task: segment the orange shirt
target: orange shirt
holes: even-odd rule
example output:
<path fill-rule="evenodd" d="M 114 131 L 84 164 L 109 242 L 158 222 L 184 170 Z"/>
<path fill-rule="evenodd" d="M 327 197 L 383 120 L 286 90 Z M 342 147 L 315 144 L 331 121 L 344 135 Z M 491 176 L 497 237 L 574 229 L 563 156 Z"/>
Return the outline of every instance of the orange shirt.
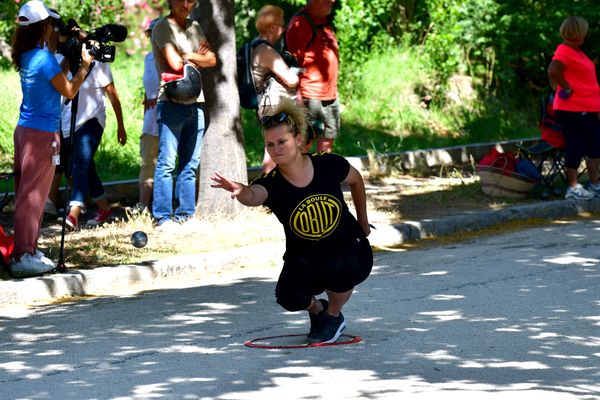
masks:
<path fill-rule="evenodd" d="M 311 15 L 312 19 L 317 27 L 316 33 L 313 43 L 307 48 L 313 34 L 312 26 L 304 15 L 296 15 L 290 20 L 286 37 L 287 49 L 298 59 L 299 67 L 307 70 L 300 75 L 299 89 L 303 98 L 325 100 L 335 100 L 337 96 L 337 84 L 339 68 L 339 55 L 337 39 L 330 26 L 318 26 L 327 24 L 326 18 L 317 18 Z M 302 12 L 307 12 L 305 8 Z"/>
<path fill-rule="evenodd" d="M 563 74 L 565 79 L 569 84 L 573 92 L 571 96 L 567 99 L 562 99 L 558 96 L 558 92 L 562 89 L 559 85 L 557 88 L 557 94 L 554 98 L 553 106 L 554 110 L 581 112 L 600 112 L 600 88 L 596 76 L 595 64 L 580 49 L 576 49 L 564 44 L 558 45 L 552 60 L 560 61 L 565 67 Z"/>

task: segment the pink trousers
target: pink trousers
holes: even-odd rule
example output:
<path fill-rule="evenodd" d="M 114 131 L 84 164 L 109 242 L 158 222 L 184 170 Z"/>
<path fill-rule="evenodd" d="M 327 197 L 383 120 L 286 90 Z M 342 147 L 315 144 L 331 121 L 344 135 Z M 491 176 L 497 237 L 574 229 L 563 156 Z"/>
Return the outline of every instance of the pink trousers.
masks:
<path fill-rule="evenodd" d="M 40 232 L 44 209 L 44 205 L 50 189 L 55 170 L 52 159 L 55 150 L 52 146 L 52 142 L 60 143 L 58 133 L 17 126 L 14 132 L 14 156 L 15 190 L 14 235 L 15 243 L 13 257 L 18 258 L 25 253 L 34 254 Z"/>

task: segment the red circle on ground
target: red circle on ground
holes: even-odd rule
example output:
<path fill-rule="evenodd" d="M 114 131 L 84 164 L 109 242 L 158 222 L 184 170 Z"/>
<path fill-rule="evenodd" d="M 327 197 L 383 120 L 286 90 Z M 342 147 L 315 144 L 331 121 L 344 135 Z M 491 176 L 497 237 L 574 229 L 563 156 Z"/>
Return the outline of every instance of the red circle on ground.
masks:
<path fill-rule="evenodd" d="M 290 334 L 286 335 L 281 335 L 258 338 L 246 341 L 244 345 L 251 348 L 270 349 L 284 349 L 307 348 L 320 347 L 344 345 L 354 344 L 362 341 L 361 336 L 354 336 L 345 334 L 341 334 L 340 337 L 349 338 L 346 340 L 338 341 L 331 343 L 308 344 L 308 343 L 293 345 L 281 345 L 261 344 L 256 342 L 266 341 L 272 339 L 277 339 L 291 337 L 298 337 L 302 336 L 306 337 L 306 334 Z"/>

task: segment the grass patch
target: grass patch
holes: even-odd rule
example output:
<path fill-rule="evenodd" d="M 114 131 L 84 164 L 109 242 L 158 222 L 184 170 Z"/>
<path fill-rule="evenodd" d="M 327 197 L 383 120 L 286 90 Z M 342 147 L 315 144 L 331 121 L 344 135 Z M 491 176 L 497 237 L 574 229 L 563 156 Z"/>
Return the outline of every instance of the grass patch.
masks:
<path fill-rule="evenodd" d="M 446 85 L 435 81 L 436 72 L 426 59 L 410 48 L 393 48 L 379 54 L 374 54 L 360 67 L 358 79 L 354 79 L 351 87 L 343 87 L 342 103 L 346 106 L 343 115 L 343 133 L 336 145 L 349 151 L 349 155 L 368 149 L 381 153 L 450 146 L 471 143 L 496 141 L 539 136 L 537 125 L 539 116 L 537 110 L 537 99 L 527 101 L 519 97 L 498 99 L 487 93 L 477 93 L 471 85 L 464 83 L 469 81 L 468 77 L 456 77 L 462 84 L 459 89 L 452 90 Z"/>
<path fill-rule="evenodd" d="M 12 95 L 0 96 L 0 172 L 12 171 L 13 138 L 13 134 L 18 118 L 19 105 L 21 100 L 21 93 L 20 84 L 17 73 L 13 70 L 9 71 L 0 71 L 0 92 Z"/>
<path fill-rule="evenodd" d="M 341 66 L 353 70 L 352 84 L 340 81 L 340 95 L 343 108 L 341 133 L 334 146 L 336 153 L 347 156 L 364 155 L 369 151 L 383 153 L 539 136 L 537 127 L 538 113 L 537 99 L 527 100 L 515 95 L 514 98 L 496 99 L 485 93 L 474 93 L 472 98 L 465 98 L 459 103 L 448 99 L 447 88 L 433 80 L 437 73 L 427 60 L 410 48 L 398 47 L 379 54 L 373 53 L 362 66 Z M 103 140 L 96 157 L 101 178 L 105 181 L 136 178 L 139 172 L 139 139 L 143 117 L 142 54 L 129 56 L 121 52 L 111 67 L 122 104 L 128 140 L 124 148 L 117 144 L 116 123 L 111 106 L 107 104 L 107 122 Z M 18 74 L 13 70 L 0 71 L 0 90 L 15 95 L 0 97 L 0 169 L 10 169 L 13 148 L 12 135 L 18 116 L 21 94 Z M 247 166 L 261 165 L 263 154 L 262 134 L 253 111 L 242 110 Z"/>
<path fill-rule="evenodd" d="M 139 138 L 141 131 L 143 119 L 143 87 L 142 82 L 143 64 L 141 56 L 129 57 L 121 53 L 114 63 L 110 65 L 122 107 L 125 127 L 128 136 L 126 146 L 120 146 L 117 142 L 117 126 L 112 107 L 107 98 L 107 118 L 104 136 L 96 156 L 96 163 L 102 167 L 97 170 L 104 181 L 133 178 L 139 174 Z M 2 154 L 0 158 L 0 171 L 12 170 L 13 140 L 13 132 L 19 116 L 19 107 L 23 96 L 20 87 L 19 74 L 13 69 L 0 71 L 0 90 L 14 95 L 0 97 L 0 149 Z"/>
<path fill-rule="evenodd" d="M 64 258 L 67 267 L 83 269 L 104 266 L 127 264 L 159 259 L 174 255 L 195 254 L 255 245 L 266 242 L 283 241 L 283 230 L 275 217 L 261 208 L 248 208 L 243 211 L 241 215 L 234 220 L 223 214 L 216 214 L 205 220 L 196 220 L 182 225 L 175 231 L 165 233 L 154 229 L 151 215 L 146 211 L 138 213 L 127 210 L 125 217 L 99 227 L 84 229 L 74 232 L 66 233 Z M 60 226 L 57 224 L 48 229 L 40 243 L 51 259 L 58 259 L 60 244 Z M 131 244 L 130 238 L 134 231 L 145 231 L 148 236 L 148 243 L 145 247 L 138 249 Z"/>

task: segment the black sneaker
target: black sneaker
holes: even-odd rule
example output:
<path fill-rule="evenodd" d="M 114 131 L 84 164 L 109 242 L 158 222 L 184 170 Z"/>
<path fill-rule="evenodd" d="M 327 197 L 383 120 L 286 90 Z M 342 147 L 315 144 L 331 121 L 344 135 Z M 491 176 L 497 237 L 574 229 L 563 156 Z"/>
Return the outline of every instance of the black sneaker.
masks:
<path fill-rule="evenodd" d="M 328 301 L 324 299 L 317 299 L 322 303 L 323 309 L 320 314 L 314 314 L 310 312 L 309 311 L 310 325 L 310 329 L 307 338 L 309 339 L 316 329 L 319 323 L 324 312 L 327 310 L 328 306 Z"/>
<path fill-rule="evenodd" d="M 336 341 L 347 326 L 342 313 L 341 312 L 337 318 L 325 312 L 321 314 L 321 316 L 319 324 L 313 333 L 308 339 L 308 344 L 317 344 L 332 343 Z"/>

